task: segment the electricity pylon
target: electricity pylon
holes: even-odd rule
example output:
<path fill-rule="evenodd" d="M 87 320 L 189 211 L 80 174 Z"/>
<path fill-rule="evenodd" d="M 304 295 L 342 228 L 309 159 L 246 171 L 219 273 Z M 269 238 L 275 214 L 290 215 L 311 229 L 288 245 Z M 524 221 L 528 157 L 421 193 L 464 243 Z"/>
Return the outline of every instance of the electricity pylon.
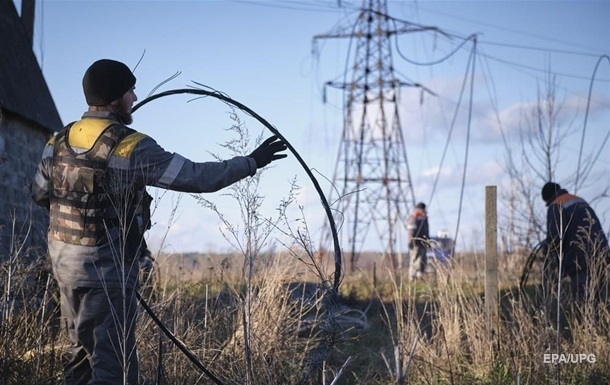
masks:
<path fill-rule="evenodd" d="M 316 35 L 313 39 L 344 38 L 355 39 L 355 54 L 349 82 L 326 82 L 326 86 L 344 90 L 344 116 L 342 136 L 333 178 L 333 188 L 328 202 L 338 201 L 336 221 L 341 227 L 341 239 L 347 241 L 343 248 L 350 251 L 350 270 L 355 270 L 358 256 L 370 236 L 369 228 L 374 227 L 379 247 L 390 258 L 391 268 L 397 269 L 397 243 L 410 207 L 414 205 L 414 196 L 399 112 L 399 91 L 402 86 L 419 86 L 402 81 L 395 76 L 390 39 L 393 35 L 434 29 L 391 19 L 387 13 L 386 0 L 364 0 L 361 11 L 354 25 L 323 35 Z"/>

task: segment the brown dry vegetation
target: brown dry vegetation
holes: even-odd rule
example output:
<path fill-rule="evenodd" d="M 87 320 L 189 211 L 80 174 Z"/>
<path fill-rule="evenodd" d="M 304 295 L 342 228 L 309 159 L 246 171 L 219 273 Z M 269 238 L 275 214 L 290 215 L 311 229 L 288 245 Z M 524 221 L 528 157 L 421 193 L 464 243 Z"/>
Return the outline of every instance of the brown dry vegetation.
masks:
<path fill-rule="evenodd" d="M 517 281 L 521 256 L 501 257 L 501 324 L 496 335 L 487 335 L 483 299 L 482 256 L 475 253 L 458 256 L 451 270 L 430 271 L 425 282 L 410 285 L 384 268 L 381 256 L 372 254 L 365 268 L 343 278 L 339 300 L 330 306 L 322 300 L 324 291 L 317 276 L 306 269 L 293 252 L 259 255 L 255 264 L 250 296 L 242 278 L 243 258 L 237 255 L 179 255 L 159 257 L 154 277 L 141 291 L 164 322 L 224 384 L 453 384 L 608 384 L 610 380 L 610 315 L 608 307 L 592 309 L 592 303 L 584 303 L 578 317 L 573 309 L 566 307 L 559 335 L 560 352 L 595 354 L 596 363 L 544 364 L 543 353 L 556 352 L 557 333 L 554 314 L 546 314 L 537 286 L 531 286 L 523 293 L 514 288 Z M 2 265 L 2 318 L 0 342 L 0 384 L 60 384 L 61 352 L 67 340 L 54 311 L 56 299 L 53 283 L 43 265 L 25 265 L 15 258 Z M 139 318 L 138 345 L 144 384 L 211 384 L 159 330 L 146 314 Z M 249 313 L 249 327 L 244 329 L 244 311 Z M 249 334 L 247 351 L 244 330 Z"/>

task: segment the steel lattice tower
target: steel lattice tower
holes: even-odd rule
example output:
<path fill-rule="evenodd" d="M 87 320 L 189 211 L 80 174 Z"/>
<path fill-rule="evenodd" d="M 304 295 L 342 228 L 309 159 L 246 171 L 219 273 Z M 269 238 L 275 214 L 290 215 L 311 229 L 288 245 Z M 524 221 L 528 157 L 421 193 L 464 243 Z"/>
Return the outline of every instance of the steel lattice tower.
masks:
<path fill-rule="evenodd" d="M 393 20 L 387 16 L 387 5 L 385 0 L 364 0 L 362 9 L 354 25 L 335 33 L 315 36 L 314 39 L 337 38 L 351 38 L 355 40 L 355 54 L 351 68 L 351 82 L 326 82 L 327 86 L 343 89 L 345 100 L 343 130 L 334 175 L 330 202 L 339 199 L 337 223 L 341 225 L 341 235 L 344 250 L 350 252 L 351 270 L 355 268 L 359 254 L 372 235 L 370 231 L 372 226 L 383 250 L 390 259 L 392 268 L 396 268 L 397 242 L 409 209 L 414 205 L 414 196 L 400 120 L 398 101 L 401 86 L 415 86 L 400 80 L 395 76 L 390 39 L 395 34 L 421 31 L 427 28 Z"/>

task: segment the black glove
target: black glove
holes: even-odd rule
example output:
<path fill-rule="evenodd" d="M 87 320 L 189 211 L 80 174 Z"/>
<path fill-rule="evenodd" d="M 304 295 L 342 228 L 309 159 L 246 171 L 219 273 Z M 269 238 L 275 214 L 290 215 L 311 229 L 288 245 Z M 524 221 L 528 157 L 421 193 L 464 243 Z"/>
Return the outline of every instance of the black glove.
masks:
<path fill-rule="evenodd" d="M 278 140 L 278 137 L 274 135 L 267 139 L 248 156 L 253 158 L 256 162 L 257 168 L 261 168 L 278 159 L 287 157 L 287 154 L 277 154 L 278 152 L 285 151 L 288 147 L 280 140 Z"/>

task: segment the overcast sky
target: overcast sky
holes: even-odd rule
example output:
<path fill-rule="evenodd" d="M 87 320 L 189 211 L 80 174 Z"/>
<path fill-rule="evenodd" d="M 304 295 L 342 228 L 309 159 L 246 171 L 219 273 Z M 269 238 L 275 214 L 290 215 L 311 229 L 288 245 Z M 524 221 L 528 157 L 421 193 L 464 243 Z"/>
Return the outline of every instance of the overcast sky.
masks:
<path fill-rule="evenodd" d="M 526 107 L 534 104 L 546 87 L 549 71 L 555 79 L 557 97 L 562 106 L 557 120 L 570 134 L 562 143 L 556 181 L 568 183 L 576 170 L 591 78 L 601 55 L 610 54 L 610 7 L 607 1 L 389 1 L 389 14 L 399 20 L 435 27 L 452 36 L 428 33 L 404 34 L 392 39 L 393 60 L 398 78 L 424 85 L 437 95 L 422 94 L 420 89 L 402 89 L 400 105 L 402 124 L 416 199 L 431 202 L 429 213 L 432 232 L 446 231 L 453 236 L 460 216 L 458 249 L 482 246 L 485 185 L 498 185 L 500 196 L 509 189 L 505 166 L 507 151 L 502 133 L 518 157 L 520 132 L 527 131 Z M 323 83 L 329 80 L 341 80 L 353 55 L 348 39 L 312 41 L 314 36 L 353 25 L 361 2 L 344 0 L 177 1 L 37 1 L 34 48 L 64 125 L 79 118 L 86 108 L 81 86 L 82 74 L 92 62 L 103 57 L 119 60 L 135 68 L 138 95 L 141 101 L 160 83 L 180 70 L 181 74 L 159 90 L 183 88 L 194 80 L 219 90 L 254 110 L 282 132 L 315 172 L 324 190 L 329 191 L 339 145 L 342 126 L 342 92 L 328 88 L 323 102 Z M 220 145 L 233 137 L 229 107 L 212 99 L 188 102 L 189 97 L 171 97 L 151 103 L 135 113 L 132 127 L 153 137 L 165 148 L 199 162 L 212 159 L 210 153 L 230 156 Z M 164 251 L 225 251 L 231 249 L 219 232 L 220 222 L 216 215 L 198 204 L 190 195 L 170 193 L 161 196 L 155 190 L 159 203 L 148 243 L 158 250 L 162 239 Z M 610 128 L 610 65 L 607 57 L 601 61 L 594 78 L 582 156 L 597 161 L 580 193 L 586 200 L 610 186 L 610 149 L 606 139 Z M 260 188 L 267 200 L 261 214 L 272 218 L 282 198 L 288 196 L 291 178 L 296 177 L 301 188 L 299 200 L 311 231 L 315 234 L 326 220 L 312 185 L 292 156 L 267 171 Z M 453 56 L 441 61 L 473 33 L 478 39 L 473 91 L 460 95 L 473 45 L 469 40 Z M 240 222 L 234 205 L 220 193 L 207 194 L 234 223 Z M 608 196 L 593 203 L 606 230 L 610 228 L 610 205 Z M 251 133 L 260 134 L 265 129 L 253 119 L 240 115 Z M 457 117 L 444 163 L 440 163 L 456 108 Z M 530 189 L 537 195 L 545 181 L 537 179 Z M 461 209 L 460 199 L 464 166 L 467 170 Z M 366 243 L 371 250 L 379 247 L 374 236 Z M 432 186 L 438 174 L 438 187 L 432 196 Z M 290 213 L 296 219 L 300 210 L 296 206 Z M 170 224 L 170 213 L 175 207 L 176 216 Z M 468 108 L 472 105 L 472 117 L 468 125 Z M 469 153 L 466 165 L 465 151 L 468 143 Z M 542 201 L 538 209 L 545 215 Z"/>

